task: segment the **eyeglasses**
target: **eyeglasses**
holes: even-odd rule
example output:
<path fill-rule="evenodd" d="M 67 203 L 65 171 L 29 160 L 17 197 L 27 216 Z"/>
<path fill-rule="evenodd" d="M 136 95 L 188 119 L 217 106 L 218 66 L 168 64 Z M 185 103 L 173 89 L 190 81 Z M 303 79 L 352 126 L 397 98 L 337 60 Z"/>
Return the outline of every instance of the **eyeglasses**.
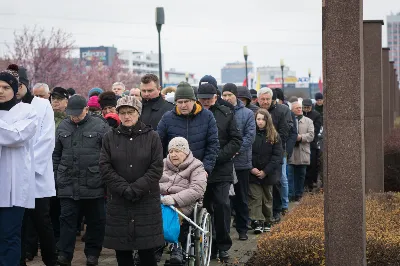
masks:
<path fill-rule="evenodd" d="M 179 100 L 177 101 L 176 102 L 177 105 L 182 105 L 190 103 L 192 100 Z"/>
<path fill-rule="evenodd" d="M 130 111 L 122 112 L 117 113 L 121 116 L 126 116 L 124 115 L 132 116 L 136 114 L 137 112 L 134 110 Z"/>

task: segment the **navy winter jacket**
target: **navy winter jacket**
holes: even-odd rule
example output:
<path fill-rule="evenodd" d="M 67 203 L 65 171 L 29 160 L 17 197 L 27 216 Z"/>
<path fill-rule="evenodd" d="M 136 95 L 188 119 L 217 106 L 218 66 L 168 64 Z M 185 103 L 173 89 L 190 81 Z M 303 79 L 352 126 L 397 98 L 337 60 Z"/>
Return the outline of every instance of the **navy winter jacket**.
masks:
<path fill-rule="evenodd" d="M 210 176 L 215 164 L 219 150 L 218 130 L 214 116 L 211 111 L 202 108 L 200 104 L 196 103 L 193 112 L 188 115 L 184 115 L 180 114 L 176 107 L 171 111 L 166 112 L 159 123 L 157 129 L 157 131 L 160 137 L 165 150 L 166 150 L 171 139 L 175 137 L 183 137 L 187 139 L 189 144 L 190 149 L 195 157 L 203 162 L 205 169 Z"/>
<path fill-rule="evenodd" d="M 235 107 L 235 118 L 237 123 L 237 127 L 238 127 L 242 134 L 243 140 L 242 145 L 239 151 L 239 154 L 235 156 L 234 161 L 234 166 L 236 170 L 247 170 L 252 169 L 252 145 L 255 139 L 256 131 L 255 117 L 253 111 L 245 107 L 242 101 L 237 100 L 237 104 Z"/>

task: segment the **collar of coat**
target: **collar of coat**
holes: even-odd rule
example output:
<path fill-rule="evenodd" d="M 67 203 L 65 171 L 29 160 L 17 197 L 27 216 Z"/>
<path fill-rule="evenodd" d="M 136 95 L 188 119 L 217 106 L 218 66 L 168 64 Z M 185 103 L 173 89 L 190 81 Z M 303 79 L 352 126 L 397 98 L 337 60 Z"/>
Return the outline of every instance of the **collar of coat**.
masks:
<path fill-rule="evenodd" d="M 143 107 L 150 106 L 152 110 L 158 110 L 160 109 L 162 104 L 163 104 L 165 100 L 164 99 L 163 100 L 161 95 L 158 96 L 158 97 L 151 99 L 147 100 L 143 100 Z"/>
<path fill-rule="evenodd" d="M 195 116 L 201 112 L 202 111 L 202 107 L 199 103 L 195 102 L 192 112 L 187 116 Z M 177 106 L 176 105 L 175 110 L 176 114 L 178 115 L 182 115 L 182 114 Z"/>
<path fill-rule="evenodd" d="M 120 134 L 128 136 L 139 135 L 145 133 L 149 131 L 151 127 L 145 125 L 143 122 L 139 121 L 133 126 L 129 127 L 124 126 L 121 124 L 117 127 L 119 128 L 112 129 L 119 134 Z"/>
<path fill-rule="evenodd" d="M 191 151 L 188 156 L 186 158 L 180 165 L 176 166 L 171 162 L 169 155 L 167 156 L 166 161 L 166 167 L 170 170 L 175 172 L 179 172 L 186 169 L 187 168 L 192 164 L 195 159 Z"/>

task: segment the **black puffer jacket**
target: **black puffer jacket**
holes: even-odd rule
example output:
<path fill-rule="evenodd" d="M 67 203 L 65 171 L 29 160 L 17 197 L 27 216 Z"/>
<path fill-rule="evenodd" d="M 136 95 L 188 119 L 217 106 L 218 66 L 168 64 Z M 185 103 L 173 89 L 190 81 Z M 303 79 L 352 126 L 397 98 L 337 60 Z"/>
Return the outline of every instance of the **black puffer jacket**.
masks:
<path fill-rule="evenodd" d="M 261 130 L 257 128 L 257 132 L 255 140 L 253 144 L 252 158 L 252 162 L 253 168 L 256 168 L 265 172 L 267 175 L 264 179 L 260 179 L 250 173 L 249 182 L 254 183 L 261 184 L 274 185 L 278 183 L 280 179 L 280 169 L 282 164 L 283 152 L 282 146 L 280 138 L 278 142 L 273 144 L 266 139 L 266 130 Z"/>
<path fill-rule="evenodd" d="M 310 148 L 313 149 L 318 149 L 318 142 L 319 138 L 318 135 L 319 135 L 322 124 L 322 118 L 319 112 L 315 111 L 316 110 L 312 110 L 309 112 L 304 112 L 304 115 L 312 120 L 314 125 L 314 138 L 313 142 L 310 143 Z"/>
<path fill-rule="evenodd" d="M 163 171 L 163 160 L 162 145 L 158 135 L 148 126 L 139 121 L 134 127 L 128 127 L 120 126 L 107 133 L 104 138 L 100 159 L 100 170 L 102 178 L 108 189 L 108 195 L 109 201 L 107 205 L 104 247 L 119 250 L 130 250 L 147 249 L 162 246 L 164 242 L 161 209 L 159 181 Z"/>
<path fill-rule="evenodd" d="M 166 101 L 160 96 L 159 97 L 149 100 L 144 100 L 143 98 L 143 104 L 142 113 L 140 118 L 143 123 L 147 125 L 150 125 L 155 131 L 157 128 L 158 124 L 165 113 L 172 110 L 174 107 L 174 105 Z"/>
<path fill-rule="evenodd" d="M 276 130 L 280 136 L 282 142 L 282 146 L 285 151 L 286 148 L 286 143 L 289 137 L 291 127 L 293 126 L 293 122 L 290 109 L 285 105 L 283 104 L 272 104 L 268 111 L 271 115 Z"/>
<path fill-rule="evenodd" d="M 82 121 L 77 124 L 73 123 L 70 119 L 65 119 L 61 122 L 56 131 L 56 141 L 55 148 L 53 152 L 53 167 L 55 174 L 57 190 L 57 194 L 59 198 L 71 198 L 75 200 L 86 199 L 92 199 L 104 197 L 104 186 L 99 173 L 99 159 L 103 136 L 109 129 L 108 124 L 98 117 L 94 117 L 88 114 Z"/>
<path fill-rule="evenodd" d="M 217 103 L 209 109 L 213 114 L 217 124 L 218 130 L 218 136 L 220 147 L 216 163 L 211 175 L 208 177 L 207 182 L 209 183 L 224 182 L 233 182 L 233 158 L 240 149 L 243 140 L 242 139 L 241 133 L 236 124 L 236 121 L 232 110 L 226 106 L 222 106 Z"/>

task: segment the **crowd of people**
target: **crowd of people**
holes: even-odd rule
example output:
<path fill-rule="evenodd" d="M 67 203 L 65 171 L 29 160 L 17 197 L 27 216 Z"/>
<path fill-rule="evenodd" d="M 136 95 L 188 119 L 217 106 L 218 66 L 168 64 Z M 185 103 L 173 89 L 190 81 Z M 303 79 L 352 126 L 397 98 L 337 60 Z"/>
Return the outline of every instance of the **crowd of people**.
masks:
<path fill-rule="evenodd" d="M 64 266 L 70 265 L 73 258 L 77 233 L 81 234 L 81 224 L 87 224 L 83 238 L 88 266 L 97 265 L 102 248 L 114 249 L 119 266 L 134 265 L 133 251 L 137 251 L 141 265 L 156 265 L 165 246 L 163 232 L 161 204 L 174 206 L 190 218 L 197 202 L 212 215 L 213 229 L 212 259 L 228 260 L 232 241 L 230 231 L 232 219 L 240 241 L 247 241 L 249 229 L 258 234 L 269 231 L 272 225 L 279 222 L 288 210 L 290 201 L 300 201 L 305 191 L 317 188 L 320 166 L 321 132 L 323 112 L 323 97 L 321 93 L 315 94 L 315 103 L 310 99 L 300 100 L 293 96 L 287 102 L 281 89 L 262 88 L 257 91 L 230 83 L 219 87 L 215 78 L 207 74 L 200 80 L 198 88 L 182 81 L 177 87 L 161 88 L 158 77 L 152 74 L 142 76 L 140 87 L 127 90 L 122 82 L 117 82 L 108 90 L 93 87 L 87 95 L 76 94 L 75 90 L 58 87 L 50 89 L 46 83 L 40 83 L 30 86 L 26 68 L 12 64 L 0 74 L 0 265 L 10 266 L 23 265 L 37 255 L 39 242 L 43 263 L 47 266 L 59 265 Z M 183 219 L 178 243 L 172 244 L 170 263 L 181 264 L 189 224 Z"/>

